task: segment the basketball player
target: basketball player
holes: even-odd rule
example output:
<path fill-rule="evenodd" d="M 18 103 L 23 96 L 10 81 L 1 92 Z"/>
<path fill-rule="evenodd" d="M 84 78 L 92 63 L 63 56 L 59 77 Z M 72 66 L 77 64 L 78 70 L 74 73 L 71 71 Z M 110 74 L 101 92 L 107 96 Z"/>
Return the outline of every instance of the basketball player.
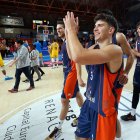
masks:
<path fill-rule="evenodd" d="M 124 54 L 127 55 L 127 59 L 125 68 L 123 73 L 119 78 L 119 80 L 120 84 L 124 84 L 123 85 L 127 83 L 128 81 L 128 74 L 133 64 L 134 59 L 133 56 L 130 46 L 124 34 L 120 32 L 118 32 L 114 34 L 112 39 L 112 43 L 118 45 L 122 48 Z M 103 13 L 106 14 L 113 16 L 113 15 L 112 11 L 111 11 L 107 9 L 101 9 L 96 12 L 99 14 Z"/>
<path fill-rule="evenodd" d="M 66 44 L 65 35 L 65 30 L 64 23 L 62 22 L 58 22 L 57 25 L 57 30 L 58 36 L 62 38 L 63 39 L 63 43 L 61 49 L 63 57 L 63 61 L 64 81 L 64 85 L 63 92 L 61 96 L 62 107 L 60 115 L 60 129 L 61 127 L 63 122 L 67 114 L 69 106 L 69 99 L 76 97 L 77 102 L 79 106 L 80 107 L 81 107 L 83 103 L 83 99 L 81 93 L 80 95 L 78 83 L 79 83 L 80 86 L 85 86 L 85 84 L 81 78 L 81 73 L 80 69 L 81 69 L 79 65 L 74 63 L 73 61 L 69 59 L 69 56 Z M 77 80 L 78 78 L 78 81 Z"/>
<path fill-rule="evenodd" d="M 59 130 L 63 129 L 62 128 L 62 125 L 65 119 L 68 112 L 69 106 L 69 100 L 72 98 L 76 98 L 77 103 L 80 108 L 83 104 L 83 98 L 80 92 L 79 93 L 79 88 L 78 84 L 83 87 L 85 86 L 85 84 L 81 78 L 81 69 L 80 65 L 77 64 L 71 60 L 70 60 L 67 48 L 65 36 L 65 30 L 64 23 L 61 21 L 60 20 L 57 24 L 57 31 L 58 35 L 63 41 L 63 43 L 61 49 L 63 59 L 63 63 L 64 81 L 64 85 L 61 97 L 62 109 L 61 107 L 60 117 L 59 115 L 60 122 L 58 126 L 53 131 L 57 133 L 56 129 Z"/>
<path fill-rule="evenodd" d="M 112 44 L 112 37 L 115 32 L 117 32 L 117 22 L 114 17 L 109 15 L 103 14 L 97 15 L 94 20 L 95 20 L 95 27 L 94 29 L 95 41 L 99 44 L 94 46 L 94 49 L 84 49 L 80 43 L 77 37 L 75 30 L 77 27 L 77 19 L 75 22 L 74 14 L 69 12 L 68 12 L 64 19 L 65 26 L 66 30 L 66 38 L 68 42 L 68 46 L 71 56 L 71 57 L 74 62 L 86 65 L 90 65 L 88 76 L 87 88 L 86 93 L 86 100 L 83 105 L 81 111 L 80 115 L 78 119 L 78 124 L 77 129 L 75 133 L 78 140 L 86 140 L 90 139 L 103 140 L 114 140 L 116 133 L 116 128 L 117 116 L 118 104 L 122 89 L 122 85 L 117 82 L 119 77 L 123 73 L 122 57 L 123 53 L 121 48 L 117 45 Z"/>
<path fill-rule="evenodd" d="M 137 41 L 136 42 L 136 46 L 134 50 L 133 51 L 134 56 L 136 57 L 137 61 L 134 74 L 133 81 L 133 92 L 132 105 L 132 109 L 130 113 L 126 115 L 121 116 L 121 119 L 125 121 L 131 121 L 129 120 L 136 121 L 136 109 L 139 102 L 140 86 L 140 22 L 138 22 L 136 27 L 138 35 Z"/>
<path fill-rule="evenodd" d="M 118 32 L 114 34 L 112 39 L 112 43 L 118 45 L 122 48 L 124 54 L 127 55 L 127 59 L 125 68 L 123 73 L 122 74 L 121 76 L 120 74 L 119 80 L 120 84 L 125 85 L 123 84 L 127 84 L 128 80 L 128 74 L 133 64 L 134 59 L 133 56 L 130 46 L 124 34 L 120 32 Z M 122 139 L 121 136 L 121 125 L 118 119 L 117 120 L 117 127 L 116 140 L 120 140 Z M 113 15 L 112 11 L 111 11 L 107 9 L 99 9 L 97 12 L 98 14 L 103 13 L 113 16 Z"/>
<path fill-rule="evenodd" d="M 52 68 L 55 68 L 55 64 L 56 62 L 56 67 L 58 67 L 58 63 L 59 57 L 58 59 L 59 55 L 59 44 L 55 41 L 57 40 L 53 40 L 53 43 L 49 46 L 48 47 L 51 59 L 52 64 Z"/>

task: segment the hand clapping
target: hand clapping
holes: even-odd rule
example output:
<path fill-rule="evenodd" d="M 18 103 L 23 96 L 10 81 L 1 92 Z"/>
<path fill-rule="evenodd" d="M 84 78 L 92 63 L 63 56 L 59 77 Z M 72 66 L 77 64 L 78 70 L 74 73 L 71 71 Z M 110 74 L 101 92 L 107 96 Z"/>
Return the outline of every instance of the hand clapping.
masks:
<path fill-rule="evenodd" d="M 79 27 L 79 21 L 77 16 L 75 19 L 74 14 L 73 12 L 67 12 L 67 16 L 66 14 L 65 18 L 63 18 L 64 23 L 65 25 L 65 29 L 68 31 L 66 32 L 72 31 L 78 33 Z"/>

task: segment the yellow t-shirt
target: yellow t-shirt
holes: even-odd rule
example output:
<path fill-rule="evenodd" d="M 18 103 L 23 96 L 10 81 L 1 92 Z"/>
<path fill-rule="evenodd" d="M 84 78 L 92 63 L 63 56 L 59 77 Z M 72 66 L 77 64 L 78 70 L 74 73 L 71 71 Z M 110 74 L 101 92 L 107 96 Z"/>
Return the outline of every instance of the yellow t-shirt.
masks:
<path fill-rule="evenodd" d="M 50 51 L 50 57 L 53 58 L 57 58 L 59 53 L 59 46 L 57 42 L 52 43 L 49 47 Z"/>
<path fill-rule="evenodd" d="M 0 67 L 4 66 L 4 63 L 0 52 Z"/>

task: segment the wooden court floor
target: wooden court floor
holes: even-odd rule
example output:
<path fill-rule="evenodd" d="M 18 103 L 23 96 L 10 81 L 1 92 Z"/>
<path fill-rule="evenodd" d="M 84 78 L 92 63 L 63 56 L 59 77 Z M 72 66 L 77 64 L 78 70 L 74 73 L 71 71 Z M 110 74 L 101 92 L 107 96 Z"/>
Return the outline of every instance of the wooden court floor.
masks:
<path fill-rule="evenodd" d="M 5 81 L 4 82 L 2 73 L 0 71 L 0 123 L 2 123 L 12 116 L 14 114 L 25 107 L 32 103 L 37 101 L 43 98 L 51 95 L 56 93 L 57 92 L 62 90 L 63 84 L 63 71 L 62 66 L 59 66 L 59 68 L 52 69 L 49 67 L 45 67 L 41 68 L 43 69 L 45 73 L 46 74 L 42 76 L 42 80 L 35 82 L 35 86 L 36 88 L 31 91 L 27 91 L 25 90 L 29 87 L 29 83 L 27 83 L 21 82 L 26 79 L 25 78 L 24 74 L 22 74 L 18 93 L 9 93 L 8 90 L 9 89 L 13 88 L 15 80 L 15 79 L 7 81 Z M 124 88 L 130 90 L 132 90 L 133 86 L 132 83 L 133 79 L 133 75 L 135 66 L 135 61 L 134 63 L 131 70 L 129 74 L 129 82 L 126 84 Z M 7 75 L 12 76 L 14 77 L 15 73 L 15 67 L 9 68 L 10 67 L 6 67 Z M 87 78 L 87 74 L 85 68 L 85 66 L 82 66 L 82 76 L 84 81 L 86 82 Z M 35 80 L 37 77 L 35 73 L 34 78 Z"/>

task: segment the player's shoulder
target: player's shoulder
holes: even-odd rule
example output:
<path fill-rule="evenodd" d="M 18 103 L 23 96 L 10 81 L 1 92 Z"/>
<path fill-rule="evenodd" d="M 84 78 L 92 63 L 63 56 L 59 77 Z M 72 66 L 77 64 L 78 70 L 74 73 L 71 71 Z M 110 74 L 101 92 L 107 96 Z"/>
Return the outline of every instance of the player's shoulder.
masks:
<path fill-rule="evenodd" d="M 121 47 L 119 45 L 115 44 L 111 43 L 113 44 L 109 44 L 108 47 L 109 47 L 117 49 L 121 49 Z"/>
<path fill-rule="evenodd" d="M 107 51 L 112 51 L 117 53 L 117 52 L 121 54 L 122 54 L 122 50 L 120 46 L 115 44 L 109 44 L 107 48 L 106 46 L 105 49 L 109 50 Z"/>
<path fill-rule="evenodd" d="M 125 38 L 125 37 L 124 33 L 120 32 L 117 32 L 116 35 L 116 39 L 119 40 Z"/>
<path fill-rule="evenodd" d="M 93 45 L 88 48 L 89 50 L 92 49 L 93 49 L 98 45 L 96 44 Z"/>

